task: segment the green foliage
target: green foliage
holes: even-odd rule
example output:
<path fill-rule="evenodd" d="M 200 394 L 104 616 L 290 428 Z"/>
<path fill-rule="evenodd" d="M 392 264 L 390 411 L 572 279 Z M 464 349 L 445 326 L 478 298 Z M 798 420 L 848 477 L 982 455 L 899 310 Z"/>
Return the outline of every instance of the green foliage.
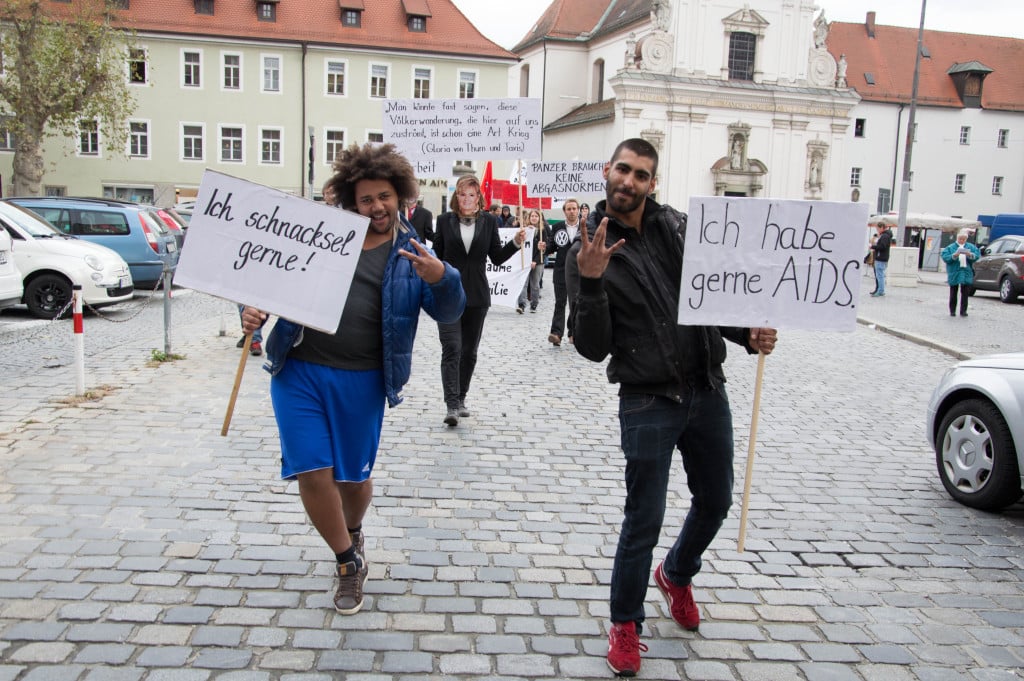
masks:
<path fill-rule="evenodd" d="M 185 359 L 186 357 L 183 355 L 175 353 L 167 353 L 161 350 L 151 349 L 151 362 L 160 363 Z"/>
<path fill-rule="evenodd" d="M 2 122 L 15 136 L 14 193 L 38 193 L 43 171 L 42 146 L 46 137 L 61 136 L 77 138 L 80 120 L 98 120 L 105 150 L 123 154 L 128 134 L 128 118 L 134 110 L 134 101 L 127 84 L 127 62 L 133 34 L 117 24 L 116 3 L 106 0 L 73 0 L 68 4 L 37 0 L 1 0 L 0 5 L 0 54 L 4 72 L 0 79 L 0 115 L 6 119 Z"/>

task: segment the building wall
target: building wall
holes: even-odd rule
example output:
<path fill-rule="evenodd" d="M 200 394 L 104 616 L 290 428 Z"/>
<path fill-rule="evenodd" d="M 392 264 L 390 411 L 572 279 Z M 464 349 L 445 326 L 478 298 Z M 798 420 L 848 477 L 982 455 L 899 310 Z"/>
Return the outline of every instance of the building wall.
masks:
<path fill-rule="evenodd" d="M 152 193 L 155 204 L 172 205 L 177 197 L 193 196 L 207 168 L 290 192 L 307 195 L 308 126 L 313 125 L 316 137 L 314 187 L 316 195 L 330 174 L 330 161 L 325 152 L 325 128 L 343 132 L 345 145 L 367 142 L 369 134 L 383 132 L 383 100 L 368 96 L 371 64 L 389 64 L 388 98 L 412 98 L 414 67 L 432 69 L 432 98 L 458 98 L 458 75 L 463 69 L 477 74 L 477 98 L 501 98 L 509 96 L 509 60 L 456 58 L 424 53 L 404 53 L 316 47 L 304 53 L 298 44 L 198 38 L 194 36 L 162 36 L 139 35 L 136 42 L 147 50 L 147 84 L 131 87 L 138 105 L 130 120 L 147 122 L 150 131 L 148 158 L 129 158 L 124 154 L 112 155 L 102 139 L 100 157 L 84 157 L 77 154 L 78 138 L 49 139 L 45 149 L 46 169 L 43 185 L 60 188 L 68 195 L 100 196 L 108 187 L 119 187 L 132 199 L 131 188 Z M 241 127 L 244 137 L 242 162 L 220 160 L 219 129 L 223 126 Z M 205 146 L 203 161 L 182 160 L 182 127 L 184 123 L 203 125 Z M 260 161 L 260 129 L 269 127 L 281 130 L 281 163 L 268 165 Z M 422 178 L 424 204 L 435 213 L 447 204 L 447 178 Z M 281 89 L 276 93 L 262 91 L 262 56 L 281 56 Z M 240 90 L 226 90 L 221 86 L 223 53 L 240 55 L 242 79 Z M 343 96 L 326 93 L 327 60 L 343 61 L 346 67 L 346 91 Z M 201 52 L 200 88 L 182 86 L 183 51 Z M 14 152 L 0 152 L 0 176 L 10 178 Z M 495 177 L 507 177 L 511 170 L 510 162 L 495 163 Z M 482 173 L 483 161 L 475 161 L 474 170 Z"/>

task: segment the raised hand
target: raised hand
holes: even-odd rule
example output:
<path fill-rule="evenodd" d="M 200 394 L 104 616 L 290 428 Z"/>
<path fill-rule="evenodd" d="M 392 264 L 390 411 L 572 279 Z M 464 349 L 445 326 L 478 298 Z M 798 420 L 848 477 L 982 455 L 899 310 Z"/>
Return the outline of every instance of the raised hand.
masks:
<path fill-rule="evenodd" d="M 590 239 L 587 229 L 580 229 L 581 247 L 577 256 L 577 263 L 580 276 L 588 278 L 600 278 L 606 269 L 611 255 L 625 244 L 625 239 L 620 239 L 609 248 L 606 244 L 606 238 L 608 218 L 602 219 L 592 239 Z"/>
<path fill-rule="evenodd" d="M 416 271 L 417 275 L 429 284 L 434 284 L 441 280 L 445 271 L 444 263 L 437 258 L 425 247 L 417 241 L 413 240 L 409 242 L 417 249 L 418 255 L 404 249 L 400 250 L 399 254 L 412 262 L 413 269 Z"/>

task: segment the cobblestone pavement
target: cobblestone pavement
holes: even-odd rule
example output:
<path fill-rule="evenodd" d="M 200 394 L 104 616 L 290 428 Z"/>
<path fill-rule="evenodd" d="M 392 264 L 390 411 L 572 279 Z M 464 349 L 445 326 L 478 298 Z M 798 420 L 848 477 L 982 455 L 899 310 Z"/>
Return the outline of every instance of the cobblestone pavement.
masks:
<path fill-rule="evenodd" d="M 294 485 L 278 480 L 279 451 L 264 373 L 249 359 L 227 437 L 219 435 L 239 358 L 233 330 L 222 336 L 224 304 L 196 293 L 176 298 L 175 350 L 186 358 L 148 367 L 150 338 L 89 356 L 88 386 L 104 386 L 85 401 L 70 400 L 71 368 L 63 362 L 4 381 L 0 421 L 0 680 L 247 681 L 344 678 L 359 681 L 439 679 L 609 679 L 605 663 L 608 585 L 623 497 L 615 395 L 600 366 L 546 342 L 551 300 L 535 315 L 492 308 L 468 405 L 475 413 L 453 430 L 442 425 L 437 330 L 423 318 L 406 403 L 387 413 L 376 473 L 376 498 L 365 524 L 370 575 L 364 611 L 348 618 L 335 614 L 330 601 L 333 558 L 305 520 Z M 656 588 L 648 591 L 643 678 L 724 681 L 1000 681 L 1020 678 L 1024 659 L 1024 505 L 995 516 L 964 508 L 945 495 L 923 433 L 924 406 L 932 387 L 958 354 L 1020 349 L 1022 306 L 1005 306 L 985 293 L 975 297 L 967 320 L 945 314 L 946 288 L 925 283 L 878 299 L 862 298 L 861 323 L 853 334 L 784 332 L 778 350 L 766 362 L 745 551 L 736 551 L 756 360 L 734 349 L 727 366 L 736 427 L 737 501 L 694 584 L 704 619 L 698 633 L 684 632 L 673 623 Z M 674 472 L 665 532 L 655 558 L 663 556 L 689 505 L 681 466 Z"/>

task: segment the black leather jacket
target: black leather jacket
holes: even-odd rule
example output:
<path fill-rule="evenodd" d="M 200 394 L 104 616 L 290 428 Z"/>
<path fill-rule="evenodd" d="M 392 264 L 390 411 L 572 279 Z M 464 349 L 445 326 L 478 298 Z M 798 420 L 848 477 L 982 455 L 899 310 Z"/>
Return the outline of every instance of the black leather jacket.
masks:
<path fill-rule="evenodd" d="M 620 383 L 620 393 L 639 393 L 661 395 L 680 401 L 684 386 L 717 388 L 726 381 L 722 366 L 726 356 L 725 338 L 755 353 L 748 343 L 749 329 L 735 327 L 681 326 L 677 322 L 686 215 L 647 198 L 640 233 L 611 217 L 608 224 L 607 242 L 610 246 L 621 238 L 627 241 L 611 258 L 603 278 L 580 278 L 576 258 L 580 245 L 579 238 L 574 242 L 567 261 L 566 275 L 569 300 L 575 299 L 575 347 L 582 356 L 598 363 L 611 354 L 606 373 L 611 383 Z M 605 201 L 600 201 L 589 216 L 587 230 L 592 236 L 605 214 Z"/>

